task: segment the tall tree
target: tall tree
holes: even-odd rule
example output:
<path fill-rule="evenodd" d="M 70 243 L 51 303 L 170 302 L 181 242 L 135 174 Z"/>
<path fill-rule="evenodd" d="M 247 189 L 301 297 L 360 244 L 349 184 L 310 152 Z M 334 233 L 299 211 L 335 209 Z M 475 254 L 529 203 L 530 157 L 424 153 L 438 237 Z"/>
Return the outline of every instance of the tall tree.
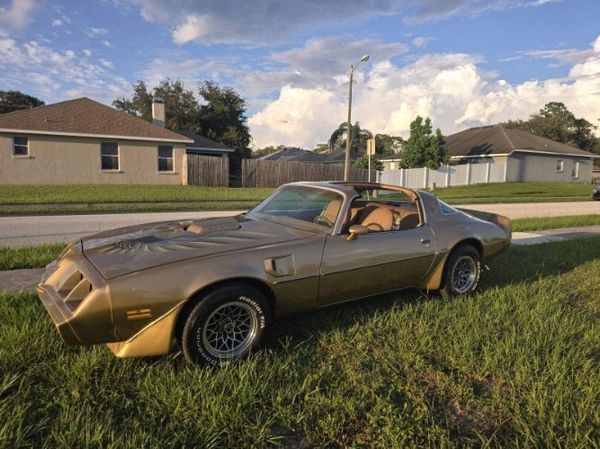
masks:
<path fill-rule="evenodd" d="M 360 148 L 366 148 L 366 140 L 373 137 L 372 133 L 367 129 L 362 129 L 359 124 L 357 121 L 352 127 L 352 136 L 351 151 L 356 154 Z M 347 136 L 347 122 L 343 122 L 338 127 L 330 136 L 329 143 L 330 151 L 333 151 L 337 147 L 341 147 L 345 148 Z"/>
<path fill-rule="evenodd" d="M 44 101 L 32 96 L 23 93 L 19 91 L 0 91 L 0 114 L 31 108 L 44 105 Z"/>
<path fill-rule="evenodd" d="M 417 116 L 410 125 L 410 136 L 405 145 L 402 152 L 401 167 L 406 168 L 429 167 L 427 168 L 436 169 L 441 165 L 447 163 L 449 159 L 449 154 L 444 147 L 444 140 L 439 128 L 433 134 L 431 120 L 428 118 L 423 119 L 421 116 Z"/>
<path fill-rule="evenodd" d="M 402 149 L 403 138 L 399 136 L 393 136 L 386 134 L 375 134 L 376 150 L 376 154 L 389 155 L 397 153 Z"/>
<path fill-rule="evenodd" d="M 600 153 L 600 140 L 594 134 L 594 130 L 598 128 L 584 118 L 577 118 L 562 102 L 549 102 L 537 113 L 531 115 L 528 120 L 510 120 L 503 124 L 510 128 L 516 128 L 559 142 L 575 146 L 586 151 L 594 151 Z"/>
<path fill-rule="evenodd" d="M 157 96 L 162 98 L 165 104 L 166 124 L 167 128 L 173 130 L 180 130 L 197 131 L 199 124 L 199 105 L 192 91 L 185 89 L 183 83 L 179 81 L 164 80 L 155 88 L 150 93 L 144 81 L 138 81 L 133 87 L 134 92 L 131 98 L 120 97 L 113 101 L 113 106 L 118 109 L 124 111 L 148 121 L 152 121 L 152 104 L 153 98 Z"/>
<path fill-rule="evenodd" d="M 355 161 L 352 165 L 355 168 L 368 169 L 369 166 L 368 155 L 363 155 Z M 377 159 L 371 156 L 371 170 L 383 170 L 383 163 Z"/>
<path fill-rule="evenodd" d="M 223 143 L 233 148 L 235 152 L 231 159 L 233 172 L 238 171 L 241 165 L 241 158 L 251 158 L 250 143 L 252 139 L 246 121 L 246 102 L 234 89 L 227 87 L 222 88 L 212 81 L 205 81 L 199 88 L 199 92 L 205 103 L 200 107 L 199 118 L 200 133 L 209 138 Z"/>
<path fill-rule="evenodd" d="M 199 104 L 193 92 L 186 89 L 181 81 L 164 80 L 150 92 L 144 81 L 138 81 L 133 87 L 133 94 L 131 98 L 120 97 L 113 101 L 113 106 L 118 109 L 129 113 L 148 121 L 152 121 L 152 101 L 155 96 L 161 96 L 165 102 L 166 118 L 166 127 L 174 131 L 181 130 L 192 131 L 229 146 L 236 151 L 231 157 L 232 167 L 232 172 L 236 172 L 240 166 L 241 159 L 251 157 L 251 151 L 249 147 L 251 137 L 246 121 L 246 102 L 234 89 L 227 87 L 223 88 L 210 81 L 206 81 L 199 86 L 199 94 L 203 100 L 203 105 Z"/>

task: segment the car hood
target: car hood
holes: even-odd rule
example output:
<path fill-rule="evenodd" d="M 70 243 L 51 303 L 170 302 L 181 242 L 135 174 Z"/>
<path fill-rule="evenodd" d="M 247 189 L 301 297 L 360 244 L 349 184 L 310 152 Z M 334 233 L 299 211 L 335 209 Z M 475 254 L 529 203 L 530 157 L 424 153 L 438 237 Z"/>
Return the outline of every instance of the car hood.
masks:
<path fill-rule="evenodd" d="M 111 230 L 83 238 L 81 242 L 81 250 L 86 257 L 106 279 L 166 264 L 188 259 L 235 252 L 266 245 L 270 245 L 310 237 L 313 233 L 262 220 L 250 220 L 241 215 L 236 217 L 217 218 L 153 223 Z"/>

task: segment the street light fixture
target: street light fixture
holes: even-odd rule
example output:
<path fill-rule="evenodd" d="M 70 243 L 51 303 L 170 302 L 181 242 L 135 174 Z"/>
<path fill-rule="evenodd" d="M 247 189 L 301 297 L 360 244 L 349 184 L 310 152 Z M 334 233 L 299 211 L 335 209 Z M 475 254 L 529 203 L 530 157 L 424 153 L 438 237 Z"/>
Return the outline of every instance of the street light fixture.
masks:
<path fill-rule="evenodd" d="M 344 174 L 344 181 L 348 181 L 350 173 L 350 163 L 351 157 L 350 157 L 352 138 L 351 110 L 352 102 L 352 94 L 353 76 L 354 72 L 362 62 L 365 62 L 369 60 L 369 55 L 363 55 L 359 61 L 355 64 L 350 65 L 349 80 L 349 87 L 348 110 L 347 128 L 346 147 L 345 157 Z"/>

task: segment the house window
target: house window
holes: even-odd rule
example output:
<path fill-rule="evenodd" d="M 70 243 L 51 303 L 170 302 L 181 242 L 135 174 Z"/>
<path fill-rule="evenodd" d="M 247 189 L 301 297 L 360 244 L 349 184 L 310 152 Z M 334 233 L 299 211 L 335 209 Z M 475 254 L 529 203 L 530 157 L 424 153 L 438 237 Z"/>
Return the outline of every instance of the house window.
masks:
<path fill-rule="evenodd" d="M 173 146 L 159 145 L 158 148 L 158 172 L 173 172 Z"/>
<path fill-rule="evenodd" d="M 579 176 L 579 161 L 575 161 L 572 166 L 572 170 L 571 177 L 574 178 L 578 178 Z"/>
<path fill-rule="evenodd" d="M 28 144 L 28 138 L 26 137 L 15 137 L 17 136 L 13 137 L 13 155 L 16 156 L 27 156 L 29 155 Z"/>
<path fill-rule="evenodd" d="M 564 162 L 563 160 L 559 160 L 557 161 L 556 170 L 558 172 L 563 172 L 564 170 Z"/>
<path fill-rule="evenodd" d="M 101 142 L 101 169 L 108 171 L 118 171 L 120 167 L 119 160 L 119 148 L 117 142 Z"/>
<path fill-rule="evenodd" d="M 395 170 L 396 166 L 395 162 L 390 162 L 390 170 Z"/>

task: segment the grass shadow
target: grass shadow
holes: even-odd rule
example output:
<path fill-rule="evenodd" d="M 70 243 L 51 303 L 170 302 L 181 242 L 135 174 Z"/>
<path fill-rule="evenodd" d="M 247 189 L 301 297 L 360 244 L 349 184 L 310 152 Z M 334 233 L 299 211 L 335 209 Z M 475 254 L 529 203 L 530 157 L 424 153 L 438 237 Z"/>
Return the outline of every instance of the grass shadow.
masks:
<path fill-rule="evenodd" d="M 600 258 L 600 237 L 594 236 L 574 240 L 527 246 L 514 246 L 491 262 L 491 270 L 482 274 L 479 291 L 525 282 L 530 282 L 545 277 L 564 274 L 587 262 Z M 266 345 L 270 348 L 276 348 L 282 345 L 299 344 L 336 330 L 342 330 L 369 320 L 375 314 L 384 312 L 395 307 L 403 307 L 423 301 L 439 300 L 438 292 L 427 292 L 415 289 L 408 289 L 400 291 L 366 298 L 321 309 L 293 317 L 277 319 Z"/>

